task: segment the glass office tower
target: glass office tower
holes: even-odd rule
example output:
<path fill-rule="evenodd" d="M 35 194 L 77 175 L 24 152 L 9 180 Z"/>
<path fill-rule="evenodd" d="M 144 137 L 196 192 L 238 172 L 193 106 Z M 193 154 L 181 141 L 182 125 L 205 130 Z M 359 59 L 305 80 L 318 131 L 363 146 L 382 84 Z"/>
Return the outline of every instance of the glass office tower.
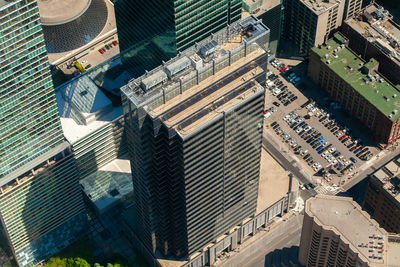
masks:
<path fill-rule="evenodd" d="M 208 243 L 212 242 L 248 217 L 254 215 L 256 208 L 262 139 L 263 111 L 265 90 L 260 84 L 265 83 L 265 71 L 268 58 L 269 29 L 254 17 L 249 17 L 200 42 L 169 61 L 122 87 L 121 94 L 126 121 L 127 141 L 130 154 L 137 215 L 137 234 L 148 250 L 155 254 L 172 255 L 179 257 L 187 257 L 201 250 Z"/>
<path fill-rule="evenodd" d="M 40 19 L 36 0 L 0 0 L 0 232 L 1 244 L 8 244 L 9 252 L 21 267 L 38 263 L 73 242 L 86 227 L 85 207 L 78 181 L 78 173 L 70 146 L 64 138 L 60 122 Z"/>
<path fill-rule="evenodd" d="M 182 51 L 205 38 L 232 23 L 239 20 L 241 16 L 241 0 L 138 0 L 134 1 L 126 0 L 117 0 L 115 3 L 115 12 L 118 30 L 118 34 L 121 51 L 126 51 L 130 48 L 129 53 L 122 53 L 121 58 L 126 65 L 131 66 L 131 71 L 134 76 L 142 75 L 146 70 L 150 70 L 173 57 L 180 51 Z"/>
<path fill-rule="evenodd" d="M 59 121 L 58 114 L 43 34 L 37 4 L 35 0 L 6 1 L 2 0 L 0 4 L 0 141 L 0 179 L 58 145 L 63 141 L 62 129 Z"/>

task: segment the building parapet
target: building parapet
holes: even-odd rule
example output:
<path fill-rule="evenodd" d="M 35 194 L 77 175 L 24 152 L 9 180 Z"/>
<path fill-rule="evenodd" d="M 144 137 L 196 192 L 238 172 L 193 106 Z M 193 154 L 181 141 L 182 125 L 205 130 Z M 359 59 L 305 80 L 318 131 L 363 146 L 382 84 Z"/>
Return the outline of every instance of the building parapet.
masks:
<path fill-rule="evenodd" d="M 178 56 L 138 78 L 130 81 L 127 85 L 121 88 L 124 96 L 137 107 L 146 105 L 149 109 L 154 108 L 166 102 L 168 97 L 173 90 L 179 87 L 181 92 L 187 88 L 191 86 L 187 83 L 194 79 L 204 79 L 204 75 L 209 76 L 214 74 L 219 62 L 229 59 L 231 63 L 250 52 L 251 49 L 255 50 L 257 45 L 264 49 L 267 44 L 258 41 L 269 33 L 269 29 L 264 26 L 259 20 L 252 16 L 243 20 L 232 25 L 228 25 L 226 29 L 211 35 L 210 37 L 180 53 Z M 154 104 L 153 102 L 161 95 L 164 100 L 160 103 Z M 211 74 L 203 70 L 212 70 Z M 240 55 L 235 53 L 245 51 Z M 232 55 L 236 54 L 236 58 Z"/>

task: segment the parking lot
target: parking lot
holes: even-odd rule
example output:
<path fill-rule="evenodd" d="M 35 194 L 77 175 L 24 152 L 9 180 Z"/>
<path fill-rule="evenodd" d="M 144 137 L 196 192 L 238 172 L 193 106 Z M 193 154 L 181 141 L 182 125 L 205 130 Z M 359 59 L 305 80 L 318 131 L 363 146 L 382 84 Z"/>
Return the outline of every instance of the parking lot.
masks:
<path fill-rule="evenodd" d="M 378 152 L 377 148 L 364 141 L 366 137 L 361 137 L 348 128 L 346 124 L 338 120 L 337 116 L 331 111 L 337 107 L 327 108 L 306 97 L 297 87 L 305 87 L 303 80 L 303 75 L 287 69 L 286 65 L 272 63 L 270 65 L 269 79 L 266 84 L 267 90 L 265 120 L 265 126 L 271 134 L 288 148 L 288 150 L 299 158 L 305 170 L 313 176 L 315 180 L 334 186 L 342 185 L 357 173 L 358 168 Z"/>

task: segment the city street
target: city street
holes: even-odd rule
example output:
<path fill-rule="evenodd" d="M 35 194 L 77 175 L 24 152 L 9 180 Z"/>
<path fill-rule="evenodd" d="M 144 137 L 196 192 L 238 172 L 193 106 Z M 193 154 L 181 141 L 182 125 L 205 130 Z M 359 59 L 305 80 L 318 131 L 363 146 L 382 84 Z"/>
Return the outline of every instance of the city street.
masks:
<path fill-rule="evenodd" d="M 276 249 L 281 249 L 285 247 L 298 246 L 300 241 L 302 223 L 303 221 L 303 215 L 297 213 L 293 214 L 289 214 L 289 218 L 284 221 L 281 219 L 272 226 L 268 233 L 268 226 L 264 233 L 258 233 L 257 235 L 246 241 L 241 246 L 239 252 L 231 252 L 229 258 L 219 265 L 223 267 L 235 267 L 239 266 L 258 267 L 264 267 L 265 261 L 265 256 Z"/>

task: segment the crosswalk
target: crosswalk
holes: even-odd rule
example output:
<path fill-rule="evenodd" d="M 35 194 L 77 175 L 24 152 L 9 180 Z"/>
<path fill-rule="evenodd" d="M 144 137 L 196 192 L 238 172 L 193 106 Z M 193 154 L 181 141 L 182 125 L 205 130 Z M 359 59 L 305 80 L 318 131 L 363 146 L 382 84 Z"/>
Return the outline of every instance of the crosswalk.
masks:
<path fill-rule="evenodd" d="M 342 191 L 341 188 L 337 187 L 327 186 L 326 187 L 322 186 L 319 186 L 315 188 L 315 190 L 318 194 L 327 195 L 335 195 L 341 191 Z"/>

